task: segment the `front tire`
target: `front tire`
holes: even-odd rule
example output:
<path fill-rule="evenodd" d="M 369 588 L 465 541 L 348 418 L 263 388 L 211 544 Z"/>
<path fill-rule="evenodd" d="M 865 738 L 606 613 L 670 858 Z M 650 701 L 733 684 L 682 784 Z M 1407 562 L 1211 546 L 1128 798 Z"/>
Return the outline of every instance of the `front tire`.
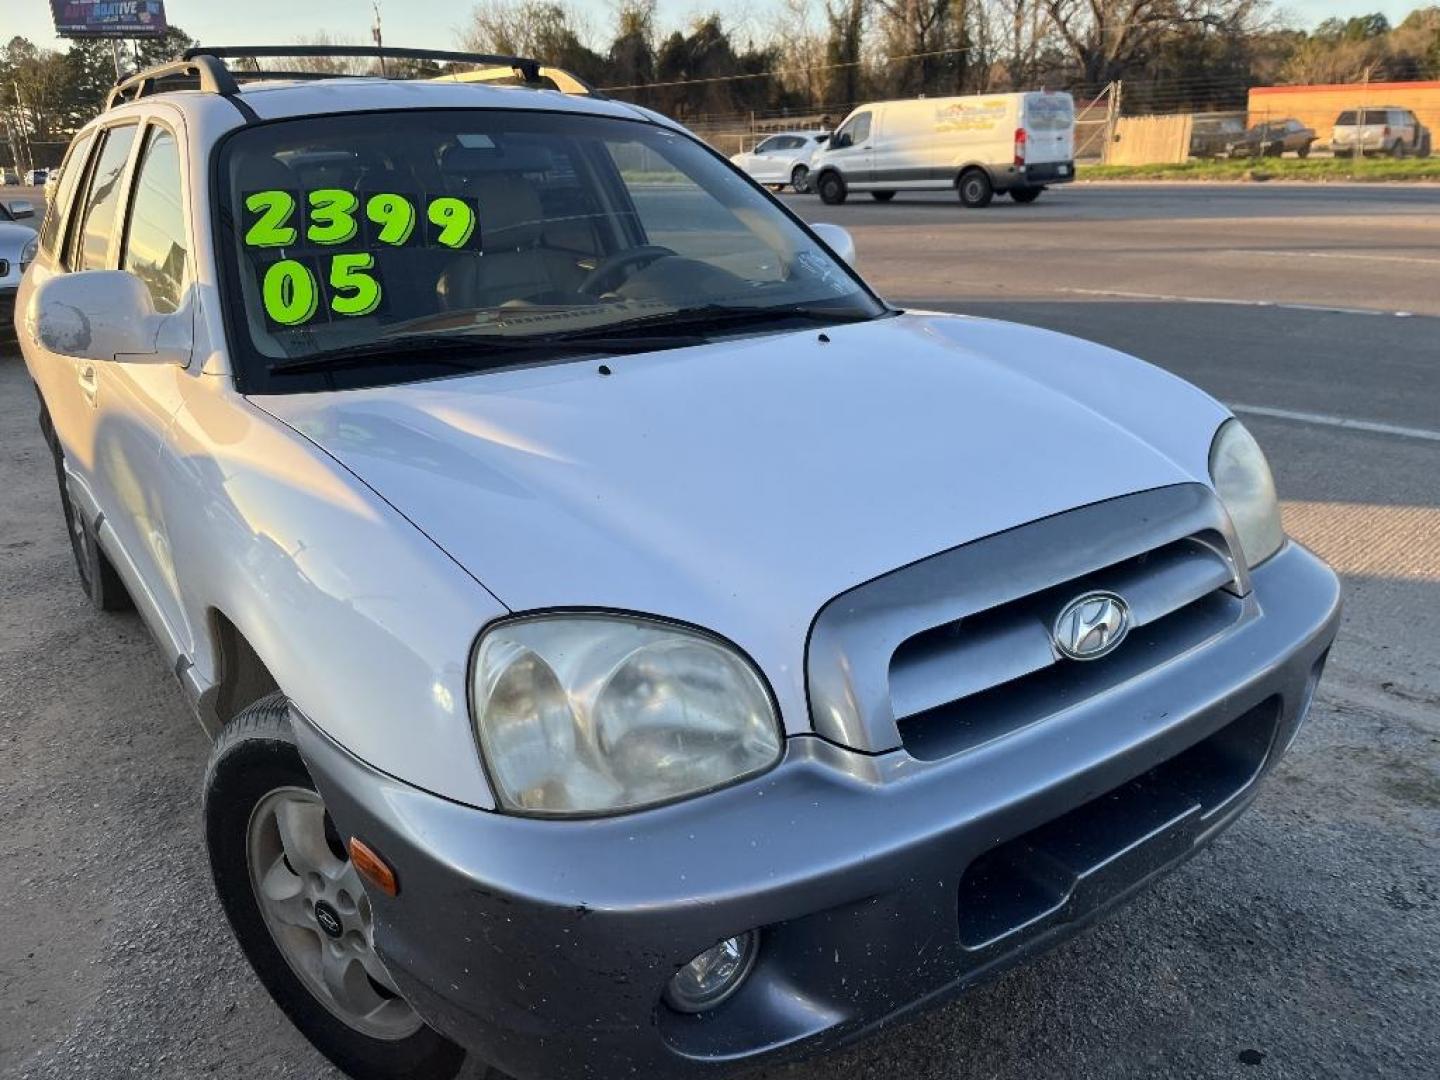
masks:
<path fill-rule="evenodd" d="M 799 165 L 792 170 L 791 177 L 791 187 L 794 192 L 800 194 L 806 194 L 810 192 L 809 170 L 807 166 Z"/>
<path fill-rule="evenodd" d="M 871 191 L 871 196 L 875 201 L 883 203 L 891 201 L 895 196 L 896 192 L 892 190 L 884 190 L 882 191 Z"/>
<path fill-rule="evenodd" d="M 334 1064 L 356 1080 L 452 1080 L 464 1062 L 465 1051 L 427 1026 L 399 995 L 373 948 L 369 902 L 359 877 L 300 756 L 288 718 L 288 701 L 277 692 L 244 709 L 222 732 L 213 749 L 205 778 L 204 809 L 207 844 L 216 892 L 243 952 L 270 995 L 305 1037 Z"/>
<path fill-rule="evenodd" d="M 1026 187 L 1022 188 L 1014 188 L 1010 189 L 1009 194 L 1013 201 L 1022 204 L 1030 204 L 1037 200 L 1044 189 L 1040 187 Z"/>
<path fill-rule="evenodd" d="M 1398 138 L 1389 150 L 1389 156 L 1395 159 L 1401 159 L 1405 157 L 1405 148 L 1402 142 Z"/>
<path fill-rule="evenodd" d="M 1308 142 L 1301 145 L 1297 150 L 1297 156 L 1303 159 L 1308 158 L 1310 154 L 1312 144 Z"/>
<path fill-rule="evenodd" d="M 993 188 L 989 177 L 983 169 L 973 168 L 962 173 L 957 180 L 957 191 L 960 202 L 967 208 L 983 208 L 989 205 L 993 198 Z"/>
<path fill-rule="evenodd" d="M 829 205 L 837 205 L 845 203 L 848 194 L 848 190 L 843 178 L 836 172 L 826 172 L 821 175 L 817 185 L 817 190 L 823 202 Z"/>

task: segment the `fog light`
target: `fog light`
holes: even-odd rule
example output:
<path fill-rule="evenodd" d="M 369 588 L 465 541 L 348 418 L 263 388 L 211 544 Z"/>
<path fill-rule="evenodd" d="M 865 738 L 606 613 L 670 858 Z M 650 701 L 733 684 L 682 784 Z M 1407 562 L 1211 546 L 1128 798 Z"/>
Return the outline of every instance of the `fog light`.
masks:
<path fill-rule="evenodd" d="M 758 951 L 758 933 L 750 930 L 745 934 L 727 939 L 699 954 L 677 972 L 666 987 L 665 1000 L 673 1008 L 684 1013 L 698 1013 L 717 1006 L 737 990 L 751 971 Z"/>

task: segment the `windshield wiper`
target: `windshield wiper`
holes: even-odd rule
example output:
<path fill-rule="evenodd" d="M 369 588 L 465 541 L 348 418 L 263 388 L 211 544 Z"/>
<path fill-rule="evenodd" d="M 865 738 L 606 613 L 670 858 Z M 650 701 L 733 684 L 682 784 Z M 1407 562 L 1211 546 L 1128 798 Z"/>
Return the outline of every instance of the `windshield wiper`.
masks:
<path fill-rule="evenodd" d="M 790 321 L 829 325 L 868 321 L 877 316 L 848 312 L 840 313 L 804 305 L 762 306 L 707 304 L 668 312 L 654 313 L 610 323 L 600 327 L 553 335 L 549 340 L 567 342 L 590 341 L 599 336 L 613 334 L 648 335 L 652 330 L 664 334 L 676 331 L 704 334 L 708 330 L 730 329 L 748 325 L 762 325 Z"/>
<path fill-rule="evenodd" d="M 608 326 L 574 338 L 566 334 L 511 337 L 494 334 L 455 333 L 402 335 L 326 350 L 312 355 L 277 361 L 269 366 L 269 373 L 291 374 L 393 363 L 432 363 L 463 370 L 484 370 L 516 362 L 517 354 L 534 353 L 551 356 L 576 354 L 637 352 L 705 343 L 703 338 L 695 335 L 636 336 L 607 334 Z"/>

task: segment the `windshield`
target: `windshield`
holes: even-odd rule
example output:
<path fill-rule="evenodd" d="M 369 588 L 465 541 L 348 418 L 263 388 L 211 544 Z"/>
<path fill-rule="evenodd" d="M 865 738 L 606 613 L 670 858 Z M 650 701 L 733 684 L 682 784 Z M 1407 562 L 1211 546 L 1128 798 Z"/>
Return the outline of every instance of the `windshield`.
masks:
<path fill-rule="evenodd" d="M 218 222 L 234 287 L 227 288 L 238 374 L 247 390 L 271 392 L 408 380 L 456 370 L 573 357 L 586 335 L 619 349 L 620 332 L 644 331 L 662 348 L 667 327 L 685 328 L 676 344 L 707 333 L 787 327 L 796 320 L 845 322 L 876 317 L 886 310 L 839 261 L 759 190 L 693 139 L 653 124 L 581 115 L 491 110 L 449 110 L 309 118 L 243 128 L 224 144 L 219 160 L 221 205 Z M 331 355 L 345 358 L 344 369 L 325 365 Z"/>

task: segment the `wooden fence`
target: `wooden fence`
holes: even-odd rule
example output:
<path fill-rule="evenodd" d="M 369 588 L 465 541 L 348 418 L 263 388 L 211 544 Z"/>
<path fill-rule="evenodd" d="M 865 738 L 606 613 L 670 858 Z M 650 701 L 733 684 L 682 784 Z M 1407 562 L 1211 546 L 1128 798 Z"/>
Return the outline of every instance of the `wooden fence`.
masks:
<path fill-rule="evenodd" d="M 1135 165 L 1185 162 L 1188 156 L 1192 123 L 1190 114 L 1121 117 L 1116 124 L 1115 138 L 1109 145 L 1104 159 L 1106 164 Z"/>

